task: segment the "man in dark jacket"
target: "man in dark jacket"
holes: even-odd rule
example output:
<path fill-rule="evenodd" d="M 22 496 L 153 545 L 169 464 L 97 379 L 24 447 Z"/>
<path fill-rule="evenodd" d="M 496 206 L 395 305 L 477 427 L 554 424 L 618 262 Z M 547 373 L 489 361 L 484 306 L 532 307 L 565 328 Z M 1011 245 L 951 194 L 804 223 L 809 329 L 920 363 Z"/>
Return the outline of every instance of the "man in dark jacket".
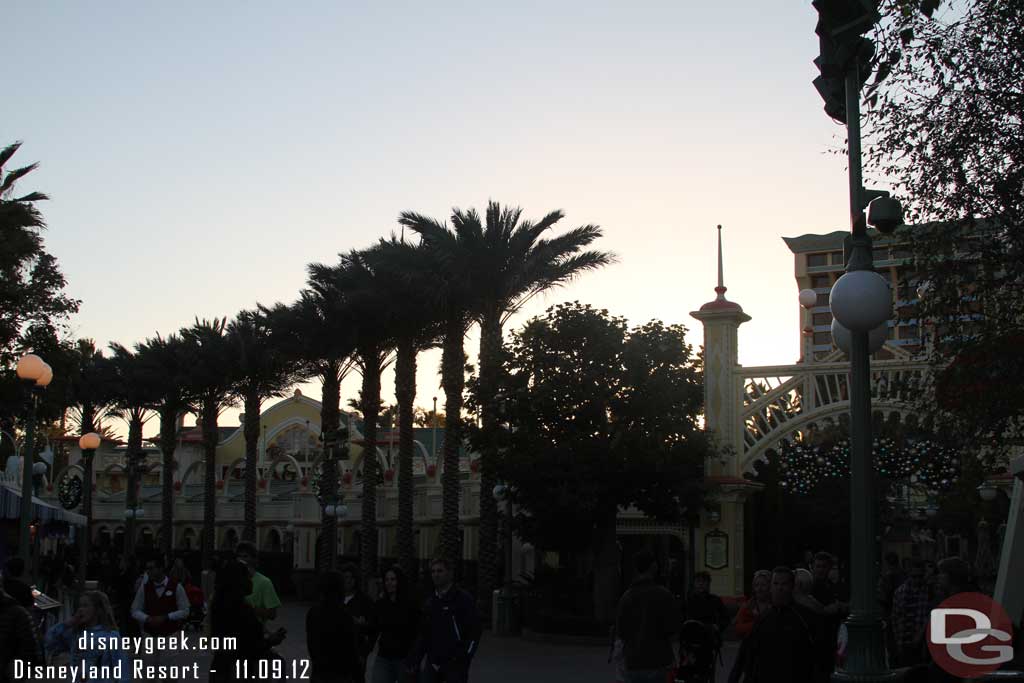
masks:
<path fill-rule="evenodd" d="M 452 571 L 445 559 L 436 559 L 431 562 L 431 577 L 436 590 L 425 606 L 417 640 L 407 663 L 407 668 L 413 672 L 419 669 L 425 654 L 427 659 L 421 680 L 425 683 L 467 683 L 470 664 L 478 646 L 482 631 L 481 621 L 473 598 L 468 592 L 454 585 Z"/>
<path fill-rule="evenodd" d="M 746 681 L 753 683 L 773 683 L 787 681 L 812 681 L 814 673 L 814 647 L 808 615 L 793 603 L 794 573 L 784 566 L 773 570 L 771 594 L 773 606 L 756 624 L 745 646 Z"/>
<path fill-rule="evenodd" d="M 655 582 L 659 566 L 650 550 L 643 550 L 634 557 L 634 564 L 638 575 L 619 602 L 616 623 L 616 634 L 623 644 L 623 652 L 625 659 L 625 675 L 627 683 L 662 683 L 666 680 L 667 672 L 676 662 L 674 642 L 678 638 L 679 612 L 675 598 L 669 590 Z"/>
<path fill-rule="evenodd" d="M 19 605 L 17 601 L 0 588 L 0 681 L 15 681 L 15 660 L 21 660 L 27 665 L 41 664 L 40 650 L 33 630 L 31 617 L 26 609 Z M 27 677 L 22 672 L 21 677 Z"/>

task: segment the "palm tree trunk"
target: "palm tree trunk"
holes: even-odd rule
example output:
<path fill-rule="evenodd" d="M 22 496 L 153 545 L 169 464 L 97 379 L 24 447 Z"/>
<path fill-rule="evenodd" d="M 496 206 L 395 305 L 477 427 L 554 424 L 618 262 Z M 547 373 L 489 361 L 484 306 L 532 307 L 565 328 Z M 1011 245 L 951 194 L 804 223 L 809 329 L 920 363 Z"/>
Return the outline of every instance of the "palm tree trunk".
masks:
<path fill-rule="evenodd" d="M 362 353 L 363 379 L 361 393 L 361 406 L 364 426 L 363 433 L 365 444 L 362 462 L 363 467 L 360 545 L 360 569 L 364 583 L 375 575 L 377 561 L 376 490 L 378 471 L 376 452 L 377 422 L 380 409 L 381 374 L 378 349 L 372 348 Z"/>
<path fill-rule="evenodd" d="M 126 499 L 127 507 L 131 509 L 138 507 L 139 471 L 142 465 L 143 458 L 142 449 L 142 415 L 138 412 L 132 409 L 129 424 L 129 431 L 126 457 L 128 468 Z M 136 526 L 134 518 L 129 518 L 126 522 L 126 531 L 124 539 L 124 553 L 129 557 L 134 555 Z"/>
<path fill-rule="evenodd" d="M 490 597 L 498 582 L 497 569 L 498 547 L 498 515 L 497 502 L 492 494 L 497 479 L 496 472 L 499 457 L 498 446 L 501 436 L 498 415 L 500 408 L 497 402 L 501 357 L 502 335 L 500 317 L 496 314 L 485 316 L 481 323 L 479 383 L 480 387 L 482 427 L 482 440 L 480 470 L 480 504 L 478 574 L 478 603 L 483 614 L 488 615 L 492 609 Z"/>
<path fill-rule="evenodd" d="M 244 403 L 245 472 L 244 517 L 243 540 L 255 543 L 257 534 L 256 513 L 258 443 L 260 428 L 260 396 L 258 391 L 250 388 L 245 392 Z M 272 473 L 267 473 L 266 477 L 270 477 Z"/>
<path fill-rule="evenodd" d="M 322 373 L 321 431 L 325 440 L 336 439 L 340 425 L 340 362 L 329 362 Z M 322 515 L 320 540 L 317 555 L 318 570 L 323 571 L 334 569 L 337 553 L 337 517 Z M 337 465 L 333 458 L 324 458 L 322 466 L 322 473 L 320 481 L 320 494 L 323 501 L 337 501 L 338 477 Z"/>
<path fill-rule="evenodd" d="M 202 555 L 202 563 L 205 570 L 212 570 L 215 545 L 216 490 L 215 486 L 216 476 L 216 451 L 219 438 L 218 429 L 218 418 L 219 406 L 216 399 L 205 399 L 201 410 L 202 438 L 205 464 L 204 491 L 204 513 Z"/>
<path fill-rule="evenodd" d="M 441 552 L 457 576 L 460 572 L 461 549 L 459 451 L 461 444 L 461 414 L 463 399 L 465 358 L 463 342 L 464 338 L 464 323 L 461 315 L 455 315 L 446 320 L 442 352 L 442 385 L 446 400 L 445 407 L 446 419 L 443 450 Z"/>
<path fill-rule="evenodd" d="M 410 580 L 414 580 L 417 568 L 415 552 L 415 539 L 413 523 L 414 503 L 413 462 L 414 455 L 413 408 L 416 390 L 416 377 L 417 351 L 412 339 L 401 339 L 397 347 L 395 378 L 395 389 L 399 415 L 398 522 L 397 530 L 398 562 Z"/>
<path fill-rule="evenodd" d="M 176 446 L 178 410 L 174 407 L 164 406 L 160 412 L 160 447 L 162 454 L 162 475 L 163 479 L 161 499 L 161 522 L 162 550 L 165 557 L 169 558 L 173 552 L 173 532 L 174 498 L 173 480 L 174 474 L 174 454 Z"/>

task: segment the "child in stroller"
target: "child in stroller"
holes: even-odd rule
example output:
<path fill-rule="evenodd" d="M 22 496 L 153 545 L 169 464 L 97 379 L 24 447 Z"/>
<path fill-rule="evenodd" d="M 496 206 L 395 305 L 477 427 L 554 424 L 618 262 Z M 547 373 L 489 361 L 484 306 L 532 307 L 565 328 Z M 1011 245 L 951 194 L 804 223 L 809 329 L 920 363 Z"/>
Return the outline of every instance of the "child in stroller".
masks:
<path fill-rule="evenodd" d="M 717 635 L 712 626 L 696 620 L 688 620 L 683 623 L 680 635 L 679 666 L 676 673 L 675 683 L 715 683 L 715 664 L 719 657 L 720 646 Z"/>

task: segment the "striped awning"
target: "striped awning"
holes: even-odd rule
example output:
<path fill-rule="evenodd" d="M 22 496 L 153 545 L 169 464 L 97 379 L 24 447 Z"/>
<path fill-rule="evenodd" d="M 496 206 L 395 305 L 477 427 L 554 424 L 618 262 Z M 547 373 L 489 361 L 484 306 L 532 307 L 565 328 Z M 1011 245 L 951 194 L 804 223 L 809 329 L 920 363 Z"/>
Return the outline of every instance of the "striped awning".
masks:
<path fill-rule="evenodd" d="M 60 520 L 79 526 L 85 526 L 86 518 L 82 515 L 45 502 L 33 495 L 32 500 L 33 513 L 36 518 L 42 521 Z M 0 517 L 8 519 L 19 519 L 21 515 L 21 491 L 6 483 L 0 483 Z"/>

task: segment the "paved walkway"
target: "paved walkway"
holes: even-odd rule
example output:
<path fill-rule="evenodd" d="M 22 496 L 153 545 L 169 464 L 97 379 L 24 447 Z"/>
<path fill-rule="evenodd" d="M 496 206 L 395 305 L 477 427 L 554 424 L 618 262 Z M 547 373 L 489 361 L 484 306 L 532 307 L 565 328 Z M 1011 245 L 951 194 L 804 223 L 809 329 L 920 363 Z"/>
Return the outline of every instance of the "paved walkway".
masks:
<path fill-rule="evenodd" d="M 485 631 L 480 648 L 471 668 L 470 679 L 471 683 L 501 683 L 512 682 L 535 683 L 613 683 L 614 671 L 608 663 L 608 647 L 603 645 L 580 645 L 541 643 L 513 637 L 496 637 Z M 288 659 L 303 659 L 307 657 L 304 622 L 308 604 L 288 603 L 279 612 L 279 619 L 270 627 L 284 626 L 290 635 L 277 650 Z M 723 653 L 724 666 L 718 671 L 718 682 L 725 683 L 737 649 L 737 644 L 727 643 Z M 372 658 L 367 669 L 372 673 Z"/>
<path fill-rule="evenodd" d="M 607 645 L 589 645 L 542 643 L 515 637 L 496 637 L 485 631 L 480 648 L 471 668 L 470 681 L 476 683 L 610 683 L 614 682 L 614 669 L 607 663 L 608 651 Z M 278 619 L 270 624 L 271 630 L 283 626 L 288 630 L 288 638 L 276 649 L 286 660 L 285 671 L 292 671 L 291 661 L 308 659 L 305 636 L 305 616 L 311 603 L 287 602 L 278 612 Z M 178 666 L 197 664 L 200 672 L 199 681 L 206 681 L 210 654 L 164 652 L 158 664 Z M 736 643 L 727 643 L 723 653 L 724 665 L 718 669 L 717 683 L 725 683 L 737 649 Z M 55 664 L 67 664 L 67 655 L 56 658 Z M 196 678 L 190 675 L 176 680 L 194 683 Z M 372 655 L 367 670 L 369 680 L 372 667 Z"/>

